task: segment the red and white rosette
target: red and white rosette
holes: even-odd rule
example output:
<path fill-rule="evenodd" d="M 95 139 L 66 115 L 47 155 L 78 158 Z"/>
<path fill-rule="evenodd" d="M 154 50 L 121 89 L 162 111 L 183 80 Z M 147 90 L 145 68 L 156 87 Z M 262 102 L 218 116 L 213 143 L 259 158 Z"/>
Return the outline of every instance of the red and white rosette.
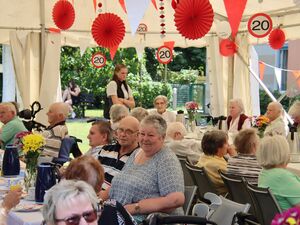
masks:
<path fill-rule="evenodd" d="M 192 39 L 193 40 L 201 38 L 208 33 L 211 27 L 213 22 L 214 14 L 211 4 L 208 0 L 180 0 L 177 4 L 175 10 L 174 18 L 175 24 L 177 29 L 181 35 L 188 39 Z"/>
<path fill-rule="evenodd" d="M 125 35 L 125 26 L 121 18 L 118 16 L 112 13 L 102 13 L 104 14 L 99 14 L 92 24 L 92 28 L 91 32 L 94 39 L 98 45 L 103 47 L 110 48 L 117 46 L 121 43 Z"/>
<path fill-rule="evenodd" d="M 66 0 L 59 0 L 54 6 L 52 12 L 52 17 L 54 22 L 56 26 L 62 30 L 66 30 L 70 28 L 73 24 L 75 19 L 75 12 L 74 8 L 72 4 Z"/>

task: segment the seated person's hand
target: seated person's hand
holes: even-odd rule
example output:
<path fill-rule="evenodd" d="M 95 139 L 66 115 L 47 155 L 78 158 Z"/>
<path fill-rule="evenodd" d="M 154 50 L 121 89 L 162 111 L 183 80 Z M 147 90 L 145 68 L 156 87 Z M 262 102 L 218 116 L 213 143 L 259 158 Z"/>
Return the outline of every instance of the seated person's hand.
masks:
<path fill-rule="evenodd" d="M 22 193 L 22 189 L 21 187 L 14 190 L 10 190 L 6 196 L 4 198 L 2 204 L 3 207 L 7 212 L 17 205 L 20 201 Z"/>

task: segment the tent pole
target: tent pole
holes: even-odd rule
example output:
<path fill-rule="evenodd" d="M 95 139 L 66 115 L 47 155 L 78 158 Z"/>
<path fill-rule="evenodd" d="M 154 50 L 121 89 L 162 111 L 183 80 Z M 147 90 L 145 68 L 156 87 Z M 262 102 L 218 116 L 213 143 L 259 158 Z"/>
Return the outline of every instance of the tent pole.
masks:
<path fill-rule="evenodd" d="M 45 4 L 44 0 L 40 0 L 40 15 L 41 25 L 40 48 L 41 48 L 40 55 L 40 83 L 42 80 L 43 68 L 45 56 Z M 40 84 L 41 86 L 41 83 Z"/>

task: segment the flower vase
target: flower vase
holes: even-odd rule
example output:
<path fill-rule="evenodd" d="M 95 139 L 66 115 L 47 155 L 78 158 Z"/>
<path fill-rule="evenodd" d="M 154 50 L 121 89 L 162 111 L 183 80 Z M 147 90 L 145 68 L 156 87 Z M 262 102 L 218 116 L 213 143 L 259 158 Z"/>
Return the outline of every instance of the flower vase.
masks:
<path fill-rule="evenodd" d="M 188 132 L 194 132 L 196 128 L 196 125 L 195 120 L 189 120 L 188 125 Z"/>
<path fill-rule="evenodd" d="M 263 138 L 264 136 L 264 130 L 260 129 L 258 129 L 258 133 L 257 133 L 260 138 Z"/>
<path fill-rule="evenodd" d="M 37 174 L 37 165 L 38 157 L 26 157 L 26 165 L 24 181 L 25 189 L 27 193 L 29 189 L 31 187 L 35 187 L 35 185 Z"/>

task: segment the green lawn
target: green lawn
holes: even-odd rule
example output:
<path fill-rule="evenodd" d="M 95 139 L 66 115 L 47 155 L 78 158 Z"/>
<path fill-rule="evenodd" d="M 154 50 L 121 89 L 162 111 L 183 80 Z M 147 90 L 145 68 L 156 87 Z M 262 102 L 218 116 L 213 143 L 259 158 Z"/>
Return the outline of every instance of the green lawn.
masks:
<path fill-rule="evenodd" d="M 88 120 L 90 118 L 98 117 L 102 117 L 103 113 L 103 110 L 98 110 L 100 109 L 96 110 L 86 110 L 86 112 L 85 113 L 87 118 L 83 119 L 77 119 L 71 120 L 73 119 L 68 120 L 67 123 L 69 134 L 78 138 L 82 140 L 84 142 L 78 144 L 82 152 L 86 152 L 89 148 L 87 136 L 89 132 L 90 126 L 91 128 L 91 123 L 87 123 L 86 120 Z"/>

